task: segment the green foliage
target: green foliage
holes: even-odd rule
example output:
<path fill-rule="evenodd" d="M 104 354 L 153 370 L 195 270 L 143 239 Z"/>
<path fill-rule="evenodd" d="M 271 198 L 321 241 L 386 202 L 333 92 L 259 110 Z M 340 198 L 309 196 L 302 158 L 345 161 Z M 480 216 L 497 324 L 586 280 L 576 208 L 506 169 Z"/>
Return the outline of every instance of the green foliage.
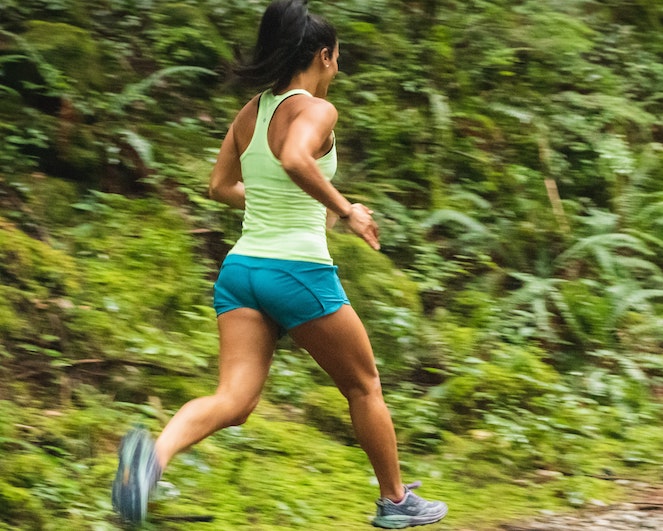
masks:
<path fill-rule="evenodd" d="M 305 418 L 309 424 L 318 428 L 323 432 L 327 433 L 340 440 L 347 443 L 351 443 L 355 441 L 346 400 L 335 387 L 320 386 L 315 389 L 306 395 L 304 403 Z"/>
<path fill-rule="evenodd" d="M 56 296 L 78 291 L 79 284 L 78 273 L 71 257 L 65 253 L 39 241 L 31 238 L 4 219 L 0 218 L 0 261 L 2 265 L 0 269 L 0 274 L 4 284 L 14 286 L 31 293 L 34 297 L 45 298 L 50 295 Z"/>
<path fill-rule="evenodd" d="M 422 478 L 458 508 L 448 517 L 453 528 L 489 526 L 535 507 L 577 506 L 592 498 L 616 496 L 613 486 L 582 476 L 622 466 L 646 467 L 660 449 L 660 397 L 663 374 L 663 177 L 661 8 L 650 2 L 520 1 L 414 2 L 341 0 L 313 5 L 336 24 L 341 44 L 341 71 L 329 94 L 340 113 L 336 131 L 340 162 L 337 184 L 348 198 L 371 205 L 381 226 L 382 253 L 339 229 L 329 234 L 330 248 L 345 287 L 371 337 L 402 450 L 403 472 Z M 228 67 L 236 47 L 248 54 L 265 2 L 222 0 L 155 2 L 151 0 L 9 0 L 0 5 L 0 361 L 0 529 L 117 529 L 107 494 L 118 436 L 131 423 L 145 423 L 155 431 L 183 401 L 215 389 L 217 342 L 210 290 L 218 264 L 240 233 L 240 213 L 206 198 L 208 176 L 222 136 L 249 93 L 231 83 Z M 172 466 L 174 487 L 155 505 L 156 513 L 207 511 L 237 529 L 328 528 L 331 515 L 339 528 L 363 526 L 375 490 L 369 464 L 353 442 L 346 402 L 308 355 L 285 341 L 279 345 L 261 407 L 247 425 L 217 434 Z M 176 529 L 178 524 L 156 518 L 145 529 Z M 334 503 L 347 506 L 347 515 L 327 514 Z M 347 487 L 352 482 L 359 493 L 348 507 Z M 532 471 L 553 471 L 548 484 Z M 512 479 L 529 486 L 525 497 Z"/>
<path fill-rule="evenodd" d="M 29 91 L 37 90 L 43 92 L 47 95 L 60 95 L 71 87 L 58 68 L 41 55 L 37 45 L 31 43 L 22 35 L 18 35 L 0 28 L 0 37 L 7 42 L 5 46 L 10 53 L 6 55 L 3 54 L 1 63 L 3 67 L 1 73 L 6 82 L 12 83 L 12 87 L 6 87 L 10 90 L 19 88 Z M 35 21 L 36 27 L 40 29 L 40 21 Z M 43 37 L 42 32 L 36 31 L 39 35 Z M 15 63 L 18 69 L 12 69 Z"/>
<path fill-rule="evenodd" d="M 109 105 L 109 109 L 112 114 L 122 116 L 127 105 L 138 102 L 148 103 L 154 101 L 147 96 L 147 91 L 155 85 L 163 82 L 164 78 L 171 76 L 178 76 L 181 78 L 203 74 L 208 75 L 214 75 L 214 72 L 198 66 L 171 66 L 158 70 L 139 82 L 128 84 L 121 93 L 114 96 L 111 100 Z"/>
<path fill-rule="evenodd" d="M 86 280 L 86 301 L 94 312 L 101 311 L 97 325 L 122 330 L 123 340 L 128 348 L 158 359 L 182 354 L 176 347 L 172 352 L 160 329 L 165 325 L 176 332 L 199 312 L 191 310 L 206 303 L 202 296 L 208 285 L 204 279 L 207 269 L 204 264 L 194 259 L 195 243 L 185 229 L 185 222 L 176 211 L 154 200 L 131 200 L 115 195 L 96 193 L 88 201 L 77 204 L 77 208 L 88 213 L 88 220 L 68 230 L 72 245 L 71 252 L 77 256 Z M 133 340 L 131 330 L 142 329 L 144 331 Z M 200 363 L 196 353 L 191 353 L 189 358 Z M 150 339 L 145 345 L 144 333 Z M 85 317 L 80 313 L 75 320 Z"/>
<path fill-rule="evenodd" d="M 463 363 L 453 366 L 452 373 L 458 373 L 430 392 L 432 396 L 440 401 L 440 405 L 446 409 L 446 425 L 458 429 L 477 428 L 476 421 L 494 408 L 511 409 L 532 407 L 537 398 L 553 390 L 560 376 L 541 360 L 542 353 L 536 350 L 512 346 L 502 345 L 489 353 L 488 359 L 474 358 L 464 358 Z"/>
<path fill-rule="evenodd" d="M 100 51 L 94 37 L 87 31 L 64 23 L 35 20 L 29 23 L 27 32 L 22 35 L 29 45 L 41 55 L 46 62 L 65 74 L 70 82 L 80 90 L 100 89 L 105 85 L 104 74 L 102 68 Z"/>
<path fill-rule="evenodd" d="M 276 350 L 264 394 L 269 400 L 277 404 L 287 404 L 298 407 L 305 407 L 308 395 L 313 392 L 320 383 L 329 383 L 329 378 L 325 376 L 327 381 L 319 381 L 322 371 L 315 363 L 308 353 L 297 350 L 283 349 Z"/>
<path fill-rule="evenodd" d="M 4 173 L 10 174 L 16 172 L 35 168 L 38 163 L 38 153 L 48 146 L 48 135 L 39 126 L 23 128 L 15 126 L 11 124 L 0 125 L 4 139 L 3 145 L 0 149 L 0 170 Z"/>
<path fill-rule="evenodd" d="M 222 60 L 229 60 L 233 57 L 229 47 L 206 17 L 203 11 L 189 4 L 181 3 L 166 3 L 153 17 L 154 26 L 148 33 L 157 58 L 163 65 L 193 65 L 211 69 L 217 67 Z"/>
<path fill-rule="evenodd" d="M 421 307 L 417 294 L 417 286 L 402 272 L 395 269 L 388 258 L 371 250 L 364 242 L 353 236 L 342 234 L 330 234 L 330 250 L 339 268 L 339 274 L 348 296 L 360 317 L 365 321 L 379 363 L 384 365 L 386 372 L 397 371 L 407 364 L 413 365 L 422 354 L 423 346 L 421 336 L 417 331 L 422 322 Z"/>

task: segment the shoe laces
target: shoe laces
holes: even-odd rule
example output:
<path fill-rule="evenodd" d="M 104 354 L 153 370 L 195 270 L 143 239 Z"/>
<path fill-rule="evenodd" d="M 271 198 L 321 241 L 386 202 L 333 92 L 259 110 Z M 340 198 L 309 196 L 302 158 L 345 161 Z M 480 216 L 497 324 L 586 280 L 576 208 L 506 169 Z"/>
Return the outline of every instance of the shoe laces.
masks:
<path fill-rule="evenodd" d="M 422 482 L 418 480 L 408 484 L 404 484 L 405 491 L 404 496 L 401 501 L 397 503 L 392 501 L 387 498 L 381 498 L 378 500 L 378 504 L 389 502 L 395 505 L 399 505 L 403 503 L 408 497 L 408 493 L 422 486 Z M 413 494 L 416 499 L 421 499 L 417 495 Z"/>
<path fill-rule="evenodd" d="M 422 486 L 422 482 L 418 480 L 414 482 L 409 484 L 404 485 L 407 490 L 414 490 Z"/>

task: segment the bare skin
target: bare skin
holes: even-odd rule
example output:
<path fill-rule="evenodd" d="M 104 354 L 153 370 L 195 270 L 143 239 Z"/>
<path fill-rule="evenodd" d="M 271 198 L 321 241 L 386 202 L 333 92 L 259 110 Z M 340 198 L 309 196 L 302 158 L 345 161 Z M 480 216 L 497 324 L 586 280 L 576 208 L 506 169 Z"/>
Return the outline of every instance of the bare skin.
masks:
<path fill-rule="evenodd" d="M 316 361 L 330 376 L 349 403 L 350 413 L 356 437 L 371 462 L 380 486 L 381 495 L 398 502 L 404 494 L 399 467 L 396 438 L 390 414 L 383 399 L 380 381 L 369 339 L 362 323 L 352 307 L 346 305 L 336 312 L 296 327 L 289 333 L 300 346 L 307 350 Z"/>
<path fill-rule="evenodd" d="M 352 307 L 345 305 L 337 312 L 305 323 L 289 331 L 294 340 L 307 351 L 330 376 L 347 399 L 356 436 L 374 468 L 382 496 L 398 502 L 404 495 L 399 466 L 395 433 L 384 399 L 371 345 L 363 325 Z M 243 423 L 255 408 L 267 377 L 277 339 L 277 325 L 255 309 L 241 308 L 220 315 L 218 319 L 220 342 L 220 382 L 214 395 L 198 398 L 184 405 L 171 420 L 155 443 L 157 457 L 163 469 L 176 454 L 222 428 Z M 333 51 L 321 49 L 307 70 L 296 74 L 286 89 L 303 88 L 314 96 L 296 95 L 285 100 L 276 111 L 268 131 L 268 141 L 271 149 L 293 181 L 309 194 L 326 206 L 332 217 L 342 216 L 350 229 L 374 249 L 379 249 L 378 231 L 369 209 L 360 204 L 351 204 L 321 173 L 315 161 L 331 149 L 337 116 L 335 107 L 325 99 L 329 85 L 338 71 L 338 46 Z M 245 198 L 239 158 L 250 142 L 256 122 L 258 100 L 257 96 L 239 112 L 222 144 L 210 181 L 210 197 L 238 208 L 243 208 Z"/>

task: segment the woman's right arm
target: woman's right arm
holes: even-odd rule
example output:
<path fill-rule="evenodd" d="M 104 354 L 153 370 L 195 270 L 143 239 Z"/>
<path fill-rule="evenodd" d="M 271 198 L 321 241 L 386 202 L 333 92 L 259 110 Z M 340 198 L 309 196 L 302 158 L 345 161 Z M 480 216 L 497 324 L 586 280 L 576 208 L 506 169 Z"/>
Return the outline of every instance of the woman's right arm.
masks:
<path fill-rule="evenodd" d="M 221 147 L 211 174 L 209 189 L 209 195 L 211 199 L 227 204 L 232 207 L 240 209 L 245 209 L 245 193 L 244 184 L 242 180 L 241 169 L 240 156 L 235 137 L 234 126 L 234 122 L 230 127 Z"/>

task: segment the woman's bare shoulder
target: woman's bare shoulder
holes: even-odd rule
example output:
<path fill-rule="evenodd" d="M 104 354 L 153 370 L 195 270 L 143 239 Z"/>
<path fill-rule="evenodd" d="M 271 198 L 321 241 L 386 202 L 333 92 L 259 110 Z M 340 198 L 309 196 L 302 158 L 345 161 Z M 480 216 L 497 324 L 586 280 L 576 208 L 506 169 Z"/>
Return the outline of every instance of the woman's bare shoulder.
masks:
<path fill-rule="evenodd" d="M 240 153 L 248 146 L 254 131 L 256 122 L 260 96 L 259 94 L 254 97 L 239 111 L 234 120 L 231 127 Z"/>
<path fill-rule="evenodd" d="M 293 99 L 292 111 L 295 116 L 300 115 L 305 116 L 310 119 L 319 120 L 326 123 L 331 122 L 335 123 L 338 117 L 338 113 L 334 105 L 326 99 L 315 97 L 310 97 L 303 95 Z"/>
<path fill-rule="evenodd" d="M 243 108 L 239 111 L 235 118 L 234 123 L 238 123 L 246 121 L 255 121 L 257 115 L 259 102 L 260 98 L 260 94 L 258 94 L 245 104 Z"/>

